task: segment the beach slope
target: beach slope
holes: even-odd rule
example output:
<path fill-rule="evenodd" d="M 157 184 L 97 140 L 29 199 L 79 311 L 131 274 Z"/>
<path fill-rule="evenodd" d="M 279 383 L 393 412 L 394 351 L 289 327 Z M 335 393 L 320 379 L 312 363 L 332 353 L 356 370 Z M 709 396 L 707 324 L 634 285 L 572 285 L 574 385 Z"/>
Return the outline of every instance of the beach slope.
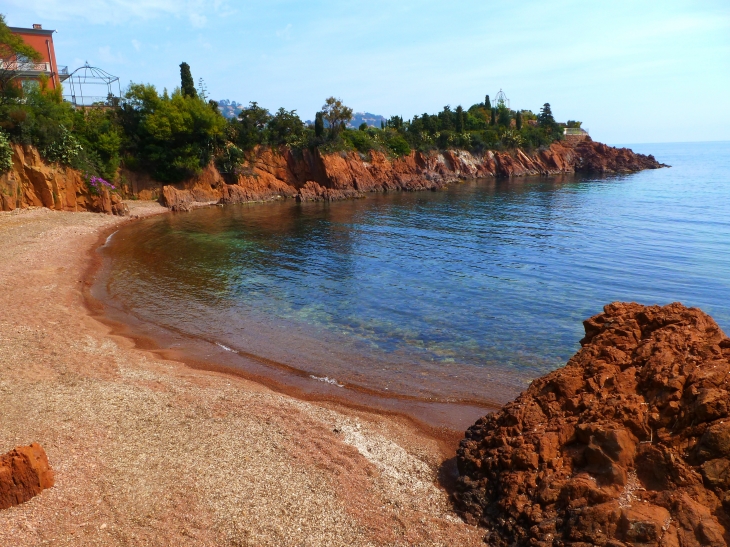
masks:
<path fill-rule="evenodd" d="M 90 315 L 84 303 L 84 277 L 100 238 L 128 219 L 89 213 L 54 212 L 41 208 L 0 214 L 0 453 L 36 441 L 44 447 L 56 475 L 56 485 L 24 504 L 0 512 L 0 545 L 479 545 L 484 533 L 463 523 L 452 511 L 446 492 L 437 485 L 438 471 L 444 457 L 438 442 L 421 434 L 405 420 L 296 400 L 235 376 L 198 370 L 163 359 L 112 332 Z M 165 210 L 158 205 L 131 202 L 132 216 Z"/>

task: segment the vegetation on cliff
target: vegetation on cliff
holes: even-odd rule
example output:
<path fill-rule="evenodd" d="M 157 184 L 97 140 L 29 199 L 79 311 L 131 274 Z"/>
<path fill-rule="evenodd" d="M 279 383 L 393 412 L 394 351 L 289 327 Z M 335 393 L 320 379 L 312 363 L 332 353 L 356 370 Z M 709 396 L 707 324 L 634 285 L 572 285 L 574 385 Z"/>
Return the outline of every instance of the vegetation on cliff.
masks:
<path fill-rule="evenodd" d="M 184 62 L 180 65 L 181 85 L 170 93 L 148 84 L 130 83 L 121 101 L 111 101 L 91 107 L 75 108 L 63 100 L 60 88 L 53 90 L 43 78 L 35 85 L 7 84 L 0 92 L 0 130 L 14 143 L 35 145 L 45 159 L 76 168 L 90 181 L 95 176 L 114 182 L 121 166 L 146 173 L 162 182 L 177 182 L 198 174 L 214 159 L 220 173 L 237 175 L 244 171 L 253 151 L 260 146 L 326 152 L 356 151 L 364 155 L 376 151 L 391 157 L 405 156 L 416 150 L 423 152 L 438 149 L 465 149 L 476 152 L 545 146 L 562 137 L 562 131 L 551 116 L 549 103 L 537 115 L 528 110 L 512 111 L 502 100 L 493 106 L 488 98 L 468 109 L 445 107 L 439 114 L 415 116 L 410 121 L 394 115 L 379 128 L 361 124 L 359 129 L 346 128 L 354 113 L 339 98 L 331 97 L 326 100 L 313 125 L 305 124 L 295 110 L 280 108 L 274 113 L 254 102 L 241 109 L 237 119 L 227 119 L 221 114 L 215 101 L 207 101 L 205 90 L 195 88 L 190 66 Z M 26 47 L 8 32 L 4 20 L 0 20 L 0 48 L 27 56 Z"/>

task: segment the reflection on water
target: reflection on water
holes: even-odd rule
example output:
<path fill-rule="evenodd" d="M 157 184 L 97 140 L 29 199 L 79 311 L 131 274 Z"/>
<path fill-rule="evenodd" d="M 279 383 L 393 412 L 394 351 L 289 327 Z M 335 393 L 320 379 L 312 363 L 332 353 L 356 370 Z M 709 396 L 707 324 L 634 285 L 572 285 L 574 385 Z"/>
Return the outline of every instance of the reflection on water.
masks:
<path fill-rule="evenodd" d="M 709 145 L 652 145 L 648 150 L 673 168 L 608 178 L 486 180 L 462 183 L 441 192 L 370 195 L 366 199 L 328 204 L 283 202 L 219 207 L 149 219 L 127 226 L 114 236 L 105 250 L 112 259 L 105 280 L 108 300 L 138 318 L 239 351 L 259 355 L 340 383 L 440 399 L 507 399 L 524 387 L 529 380 L 561 365 L 576 351 L 583 333 L 581 322 L 615 299 L 664 304 L 676 300 L 705 309 L 725 328 L 730 327 L 730 223 L 728 219 L 730 144 L 717 143 Z"/>

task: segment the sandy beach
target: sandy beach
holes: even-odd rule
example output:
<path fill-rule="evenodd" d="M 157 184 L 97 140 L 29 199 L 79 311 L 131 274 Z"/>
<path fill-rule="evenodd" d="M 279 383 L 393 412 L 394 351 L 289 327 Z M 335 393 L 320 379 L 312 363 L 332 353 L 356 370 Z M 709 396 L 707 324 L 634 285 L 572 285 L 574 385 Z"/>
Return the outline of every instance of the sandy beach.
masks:
<path fill-rule="evenodd" d="M 0 544 L 9 546 L 64 545 L 481 545 L 482 531 L 463 523 L 452 509 L 446 492 L 438 484 L 439 468 L 446 455 L 438 441 L 420 432 L 405 419 L 361 412 L 325 403 L 304 402 L 235 376 L 191 368 L 139 348 L 91 316 L 84 303 L 83 280 L 99 237 L 129 220 L 93 213 L 63 213 L 40 208 L 0 214 L 0 453 L 37 441 L 45 448 L 56 475 L 56 485 L 25 504 L 0 512 Z M 166 210 L 154 203 L 130 202 L 132 216 L 162 213 Z"/>

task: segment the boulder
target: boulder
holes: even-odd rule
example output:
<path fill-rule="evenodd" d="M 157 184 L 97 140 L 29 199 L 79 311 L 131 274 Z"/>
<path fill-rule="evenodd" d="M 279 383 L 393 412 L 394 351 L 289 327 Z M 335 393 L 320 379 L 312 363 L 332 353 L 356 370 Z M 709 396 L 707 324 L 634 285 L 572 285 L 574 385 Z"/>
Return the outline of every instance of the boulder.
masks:
<path fill-rule="evenodd" d="M 489 545 L 503 546 L 539 545 L 543 546 L 624 545 L 695 547 L 700 545 L 727 546 L 730 538 L 730 341 L 714 321 L 700 310 L 675 303 L 663 307 L 615 302 L 584 323 L 586 335 L 579 350 L 564 367 L 532 382 L 529 388 L 500 411 L 481 418 L 466 433 L 456 455 L 460 474 L 454 499 L 467 521 L 487 528 Z"/>
<path fill-rule="evenodd" d="M 37 495 L 43 490 L 54 486 L 54 474 L 50 466 L 45 452 L 39 444 L 34 443 L 29 446 L 18 447 L 0 457 L 0 509 L 5 509 L 25 502 Z"/>

